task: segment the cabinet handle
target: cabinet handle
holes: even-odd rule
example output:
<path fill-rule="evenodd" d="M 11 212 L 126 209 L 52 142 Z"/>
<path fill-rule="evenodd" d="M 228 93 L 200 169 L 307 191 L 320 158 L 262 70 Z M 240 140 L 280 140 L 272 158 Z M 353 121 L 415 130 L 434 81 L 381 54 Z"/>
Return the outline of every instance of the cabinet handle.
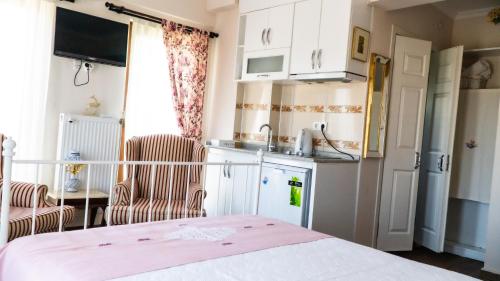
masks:
<path fill-rule="evenodd" d="M 258 75 L 257 76 L 257 77 L 262 78 L 267 78 L 271 76 L 268 74 L 260 74 Z"/>
<path fill-rule="evenodd" d="M 231 166 L 229 165 L 228 164 L 227 170 L 227 174 L 229 179 L 231 179 L 231 175 L 230 170 Z M 230 161 L 229 163 L 231 163 Z"/>
<path fill-rule="evenodd" d="M 420 168 L 421 164 L 421 154 L 419 152 L 415 152 L 415 162 L 414 169 L 416 170 Z"/>
<path fill-rule="evenodd" d="M 447 171 L 448 173 L 450 166 L 450 155 L 447 155 L 446 172 Z"/>
<path fill-rule="evenodd" d="M 267 42 L 269 46 L 271 43 L 271 28 L 268 28 L 266 36 Z"/>
<path fill-rule="evenodd" d="M 445 156 L 444 154 L 442 155 L 441 156 L 438 161 L 438 169 L 441 171 L 439 172 L 444 172 L 444 160 Z"/>
<path fill-rule="evenodd" d="M 316 50 L 313 50 L 311 57 L 312 67 L 312 69 L 315 69 L 315 64 Z"/>
<path fill-rule="evenodd" d="M 322 65 L 322 49 L 319 49 L 317 56 L 317 60 L 318 68 L 321 69 Z"/>
<path fill-rule="evenodd" d="M 225 179 L 227 176 L 226 167 L 228 166 L 224 165 L 223 168 L 223 175 Z M 224 162 L 227 163 L 227 160 Z"/>
<path fill-rule="evenodd" d="M 266 31 L 266 29 L 263 29 L 262 32 L 261 37 L 261 41 L 264 46 L 266 45 L 265 37 Z"/>

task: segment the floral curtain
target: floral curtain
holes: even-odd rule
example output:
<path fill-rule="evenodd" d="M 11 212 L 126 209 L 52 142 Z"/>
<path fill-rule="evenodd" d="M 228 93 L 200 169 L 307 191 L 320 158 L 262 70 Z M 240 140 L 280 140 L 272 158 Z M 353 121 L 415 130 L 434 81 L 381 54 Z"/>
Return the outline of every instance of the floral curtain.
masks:
<path fill-rule="evenodd" d="M 164 33 L 164 41 L 167 51 L 172 92 L 174 109 L 177 116 L 177 120 L 182 136 L 200 141 L 202 134 L 202 127 L 203 105 L 205 89 L 208 57 L 208 48 L 209 36 L 204 32 L 196 30 L 187 32 L 176 23 L 164 20 L 162 24 Z"/>

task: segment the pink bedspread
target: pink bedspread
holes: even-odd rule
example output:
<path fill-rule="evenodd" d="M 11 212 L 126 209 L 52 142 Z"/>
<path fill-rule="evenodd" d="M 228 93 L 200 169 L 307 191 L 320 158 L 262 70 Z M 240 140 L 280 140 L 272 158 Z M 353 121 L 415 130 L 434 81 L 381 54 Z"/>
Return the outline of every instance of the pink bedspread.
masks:
<path fill-rule="evenodd" d="M 173 267 L 185 264 L 299 243 L 310 242 L 330 237 L 326 235 L 274 220 L 251 216 L 230 216 L 226 217 L 190 219 L 92 229 L 84 231 L 78 231 L 31 236 L 15 240 L 0 250 L 0 280 L 16 281 L 51 280 L 105 280 Z M 209 233 L 208 238 L 199 234 Z"/>

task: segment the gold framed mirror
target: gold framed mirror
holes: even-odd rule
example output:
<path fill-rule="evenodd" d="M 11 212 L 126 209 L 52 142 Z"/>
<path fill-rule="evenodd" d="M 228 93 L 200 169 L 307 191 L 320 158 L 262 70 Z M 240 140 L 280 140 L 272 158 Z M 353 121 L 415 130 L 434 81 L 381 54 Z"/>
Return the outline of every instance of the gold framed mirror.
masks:
<path fill-rule="evenodd" d="M 371 54 L 370 65 L 368 87 L 367 101 L 365 121 L 365 134 L 363 152 L 363 158 L 384 158 L 384 153 L 386 130 L 387 108 L 388 102 L 390 63 L 390 58 L 385 57 L 374 53 Z"/>

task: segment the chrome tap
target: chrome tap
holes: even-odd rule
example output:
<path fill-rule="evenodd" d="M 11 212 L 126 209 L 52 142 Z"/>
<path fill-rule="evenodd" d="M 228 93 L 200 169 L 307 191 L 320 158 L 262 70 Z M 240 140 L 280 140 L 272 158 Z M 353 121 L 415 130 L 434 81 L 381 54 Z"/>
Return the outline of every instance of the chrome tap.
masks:
<path fill-rule="evenodd" d="M 267 127 L 268 128 L 267 143 L 267 151 L 270 152 L 274 151 L 275 147 L 275 146 L 272 141 L 272 127 L 268 124 L 264 124 L 260 127 L 259 132 L 262 132 L 263 129 Z"/>

